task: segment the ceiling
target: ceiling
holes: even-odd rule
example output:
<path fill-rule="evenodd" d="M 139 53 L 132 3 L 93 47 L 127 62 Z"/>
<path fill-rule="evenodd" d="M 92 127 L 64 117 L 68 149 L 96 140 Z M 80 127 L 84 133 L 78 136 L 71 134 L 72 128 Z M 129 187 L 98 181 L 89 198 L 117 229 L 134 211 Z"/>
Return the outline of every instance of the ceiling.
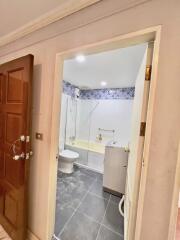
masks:
<path fill-rule="evenodd" d="M 147 44 L 138 45 L 129 47 L 96 54 L 89 55 L 85 57 L 85 62 L 79 62 L 75 59 L 69 59 L 64 62 L 64 68 L 63 79 L 68 82 L 81 88 L 89 88 L 93 89 L 106 88 L 117 88 L 130 87 L 135 86 L 135 82 L 142 60 L 144 55 L 146 51 Z M 101 86 L 101 82 L 105 82 L 108 84 L 103 87 Z"/>
<path fill-rule="evenodd" d="M 0 0 L 0 37 L 1 37 L 10 33 L 34 20 L 47 13 L 54 10 L 64 2 L 68 0 Z"/>

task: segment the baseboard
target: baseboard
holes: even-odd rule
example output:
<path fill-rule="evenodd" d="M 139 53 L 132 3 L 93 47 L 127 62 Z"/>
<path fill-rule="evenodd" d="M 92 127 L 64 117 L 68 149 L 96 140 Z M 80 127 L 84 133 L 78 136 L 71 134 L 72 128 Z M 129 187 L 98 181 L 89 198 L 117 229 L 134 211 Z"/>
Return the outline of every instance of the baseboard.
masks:
<path fill-rule="evenodd" d="M 40 240 L 38 237 L 29 230 L 28 231 L 27 236 L 27 240 Z"/>
<path fill-rule="evenodd" d="M 93 171 L 98 173 L 103 174 L 103 172 L 95 169 L 82 164 L 76 162 L 73 164 L 83 168 Z"/>
<path fill-rule="evenodd" d="M 103 186 L 103 191 L 107 192 L 113 195 L 117 196 L 121 198 L 123 194 L 122 194 L 119 192 L 115 191 Z"/>

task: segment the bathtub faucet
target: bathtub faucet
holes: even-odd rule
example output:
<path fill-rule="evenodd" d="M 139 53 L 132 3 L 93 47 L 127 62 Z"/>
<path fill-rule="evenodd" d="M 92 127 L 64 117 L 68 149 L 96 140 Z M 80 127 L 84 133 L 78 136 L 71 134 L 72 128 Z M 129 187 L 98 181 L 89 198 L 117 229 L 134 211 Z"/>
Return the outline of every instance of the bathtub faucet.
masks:
<path fill-rule="evenodd" d="M 100 134 L 102 133 L 98 134 L 96 138 L 98 141 L 102 141 L 102 134 Z"/>

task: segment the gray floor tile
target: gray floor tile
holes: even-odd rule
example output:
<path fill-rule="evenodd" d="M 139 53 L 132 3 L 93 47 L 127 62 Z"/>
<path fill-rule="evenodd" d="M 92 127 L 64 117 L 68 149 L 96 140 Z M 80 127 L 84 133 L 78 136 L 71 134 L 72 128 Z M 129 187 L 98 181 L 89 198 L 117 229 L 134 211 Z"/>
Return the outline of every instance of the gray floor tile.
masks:
<path fill-rule="evenodd" d="M 64 190 L 63 192 L 59 191 L 58 193 L 57 191 L 57 202 L 61 204 L 61 208 L 62 207 L 68 206 L 71 207 L 75 209 L 80 203 L 82 199 L 85 195 L 87 191 L 81 186 L 68 185 Z"/>
<path fill-rule="evenodd" d="M 69 185 L 67 182 L 59 181 L 57 183 L 57 194 L 56 192 L 58 198 L 59 193 L 60 194 L 61 194 L 66 191 L 66 187 L 67 189 Z"/>
<path fill-rule="evenodd" d="M 81 186 L 79 187 L 86 189 L 84 190 L 88 190 L 92 185 L 94 181 L 94 178 L 89 176 L 84 173 L 82 173 L 79 171 L 76 172 L 67 177 L 63 178 L 63 181 L 66 182 L 73 187 L 74 186 Z"/>
<path fill-rule="evenodd" d="M 113 231 L 118 233 L 122 235 L 124 234 L 124 220 L 122 216 L 120 215 L 118 207 L 118 204 L 115 204 L 111 202 L 109 202 L 108 207 L 106 211 L 106 214 L 103 220 L 102 224 L 106 226 Z"/>
<path fill-rule="evenodd" d="M 61 207 L 61 205 L 59 204 L 57 204 L 56 209 L 55 227 L 55 235 L 58 236 L 59 234 L 60 233 L 67 222 L 73 214 L 74 213 L 74 209 L 70 207 Z"/>
<path fill-rule="evenodd" d="M 122 240 L 125 238 L 111 231 L 105 227 L 103 226 L 101 226 L 98 236 L 97 240 Z"/>
<path fill-rule="evenodd" d="M 56 217 L 55 234 L 62 240 L 96 240 L 97 235 L 100 225 L 96 222 L 101 222 L 104 215 L 106 208 L 106 214 L 103 221 L 97 240 L 123 240 L 119 234 L 123 234 L 123 220 L 119 213 L 118 208 L 119 198 L 104 192 L 103 191 L 102 182 L 103 184 L 103 175 L 87 169 L 82 168 L 75 166 L 75 171 L 71 174 L 65 174 L 58 171 L 57 186 L 57 198 L 56 202 L 57 206 L 56 213 Z M 90 192 L 85 198 L 85 196 L 89 190 Z M 107 204 L 110 198 L 109 204 L 107 209 Z M 77 212 L 74 211 L 79 206 Z M 62 229 L 64 231 L 61 233 Z"/>
<path fill-rule="evenodd" d="M 99 224 L 93 221 L 82 214 L 78 212 L 77 211 L 63 231 L 60 236 L 57 236 L 62 240 L 95 240 L 97 236 L 98 231 L 100 226 Z"/>
<path fill-rule="evenodd" d="M 110 200 L 111 202 L 119 204 L 121 198 L 117 196 L 113 195 L 111 195 Z"/>
<path fill-rule="evenodd" d="M 83 186 L 85 188 L 83 189 L 89 190 L 89 189 L 92 185 L 94 181 L 94 178 L 92 177 L 90 177 L 85 174 L 82 174 L 77 177 L 77 178 L 79 182 L 79 184 Z"/>
<path fill-rule="evenodd" d="M 85 214 L 86 215 L 90 217 L 94 220 L 98 222 L 101 222 L 105 213 L 105 212 L 107 205 L 108 201 L 107 200 L 96 196 L 92 194 L 88 193 L 87 195 L 77 210 L 78 211 Z"/>
<path fill-rule="evenodd" d="M 93 184 L 89 191 L 94 194 L 96 194 L 96 195 L 106 199 L 108 200 L 110 196 L 110 194 L 106 192 L 103 191 L 102 181 L 100 180 L 96 180 Z"/>
<path fill-rule="evenodd" d="M 81 173 L 85 174 L 85 175 L 94 178 L 92 179 L 99 178 L 99 175 L 103 175 L 101 174 L 96 172 L 85 168 L 80 167 L 82 168 L 80 168 L 76 166 L 76 168 L 78 168 Z"/>

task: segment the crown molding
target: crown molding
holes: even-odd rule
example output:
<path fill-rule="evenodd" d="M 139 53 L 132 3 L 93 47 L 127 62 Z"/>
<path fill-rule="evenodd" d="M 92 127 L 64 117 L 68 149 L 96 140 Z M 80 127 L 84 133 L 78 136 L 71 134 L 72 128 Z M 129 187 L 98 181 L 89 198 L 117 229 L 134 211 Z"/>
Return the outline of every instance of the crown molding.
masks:
<path fill-rule="evenodd" d="M 17 40 L 29 34 L 47 26 L 61 19 L 78 11 L 82 9 L 98 2 L 103 0 L 66 0 L 66 1 L 62 3 L 58 9 L 49 12 L 36 19 L 12 32 L 0 38 L 0 47 L 1 47 Z"/>

